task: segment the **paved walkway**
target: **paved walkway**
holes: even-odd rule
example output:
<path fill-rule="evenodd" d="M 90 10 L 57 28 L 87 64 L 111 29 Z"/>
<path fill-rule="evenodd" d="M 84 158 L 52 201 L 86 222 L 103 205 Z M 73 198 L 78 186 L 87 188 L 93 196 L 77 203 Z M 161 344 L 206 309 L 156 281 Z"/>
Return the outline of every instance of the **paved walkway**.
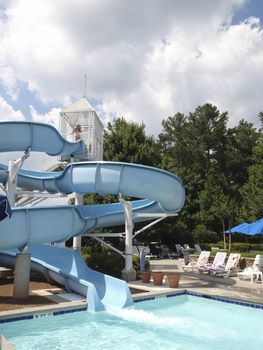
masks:
<path fill-rule="evenodd" d="M 166 276 L 165 276 L 163 286 L 154 286 L 152 281 L 148 284 L 142 283 L 140 280 L 129 284 L 131 286 L 137 288 L 142 288 L 146 291 L 141 294 L 135 294 L 134 299 L 142 297 L 158 295 L 169 293 L 172 294 L 177 291 L 187 290 L 192 292 L 235 299 L 244 301 L 248 301 L 263 304 L 263 283 L 259 282 L 251 284 L 250 279 L 246 280 L 241 280 L 237 277 L 224 278 L 220 277 L 211 277 L 207 275 L 196 272 L 184 272 L 182 267 L 183 265 L 180 259 L 167 259 L 163 260 L 150 260 L 150 267 L 152 271 L 162 271 L 166 274 L 177 272 L 181 273 L 179 288 L 175 289 L 169 288 Z"/>

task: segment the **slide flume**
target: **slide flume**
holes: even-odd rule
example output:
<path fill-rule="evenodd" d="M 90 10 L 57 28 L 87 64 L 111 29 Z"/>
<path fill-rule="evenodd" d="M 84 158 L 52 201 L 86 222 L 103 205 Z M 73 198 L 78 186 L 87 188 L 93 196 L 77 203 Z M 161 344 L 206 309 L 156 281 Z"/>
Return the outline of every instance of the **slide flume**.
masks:
<path fill-rule="evenodd" d="M 119 203 L 113 204 L 78 206 L 51 206 L 14 208 L 12 218 L 0 221 L 0 249 L 22 248 L 28 246 L 32 254 L 32 262 L 42 271 L 49 271 L 49 278 L 53 278 L 59 282 L 63 282 L 68 289 L 87 293 L 89 310 L 94 311 L 105 309 L 116 302 L 112 291 L 118 289 L 118 293 L 124 293 L 117 307 L 126 307 L 132 304 L 131 295 L 125 282 L 91 270 L 85 264 L 80 255 L 72 250 L 52 246 L 38 245 L 40 244 L 64 241 L 73 236 L 77 236 L 99 227 L 106 227 L 124 224 L 124 217 L 123 206 Z M 113 162 L 83 162 L 70 164 L 61 172 L 40 172 L 25 170 L 20 170 L 17 183 L 19 187 L 33 191 L 46 191 L 52 193 L 64 193 L 68 194 L 74 192 L 82 194 L 88 193 L 113 194 L 136 197 L 142 199 L 132 202 L 133 214 L 140 213 L 140 217 L 134 216 L 133 222 L 151 220 L 157 216 L 149 216 L 149 213 L 159 214 L 164 213 L 170 214 L 177 213 L 182 208 L 185 198 L 185 194 L 181 179 L 175 175 L 166 171 L 142 165 Z M 56 129 L 46 124 L 22 122 L 5 122 L 0 124 L 0 151 L 41 151 L 51 155 L 82 154 L 84 147 L 82 142 L 71 143 L 63 139 Z M 14 252 L 1 252 L 0 259 L 1 264 L 11 265 L 14 258 Z M 5 184 L 8 178 L 7 167 L 0 164 L 0 182 Z M 59 258 L 56 262 L 52 258 L 56 253 Z M 20 135 L 16 139 L 9 135 Z"/>
<path fill-rule="evenodd" d="M 76 163 L 68 165 L 62 173 L 58 173 L 52 178 L 43 174 L 22 171 L 18 178 L 19 186 L 29 189 L 49 190 L 53 192 L 72 193 L 70 192 L 84 193 L 119 194 L 148 199 L 133 202 L 134 212 L 145 213 L 175 213 L 180 210 L 184 202 L 184 191 L 181 180 L 177 176 L 162 170 L 141 165 L 111 162 L 87 162 L 83 163 Z M 123 224 L 124 220 L 123 208 L 120 203 L 112 204 L 84 206 L 63 206 L 24 208 L 16 208 L 13 212 L 12 220 L 0 222 L 0 230 L 5 233 L 0 242 L 0 249 L 7 249 L 21 247 L 32 244 L 46 243 L 64 241 L 73 236 L 77 236 L 98 227 L 107 227 Z M 154 218 L 148 217 L 133 218 L 136 221 L 144 221 Z"/>
<path fill-rule="evenodd" d="M 41 123 L 21 121 L 0 122 L 0 152 L 25 151 L 31 150 L 37 152 L 44 152 L 49 155 L 53 156 L 60 155 L 66 155 L 73 154 L 78 155 L 84 153 L 85 147 L 82 140 L 75 142 L 70 142 L 64 139 L 57 130 L 57 129 L 50 125 Z"/>
<path fill-rule="evenodd" d="M 132 306 L 133 302 L 128 286 L 126 282 L 108 275 L 97 272 L 89 268 L 85 263 L 81 256 L 78 252 L 68 248 L 59 247 L 47 245 L 33 245 L 28 248 L 28 251 L 31 255 L 31 270 L 43 274 L 48 281 L 54 280 L 59 283 L 65 286 L 68 291 L 77 293 L 87 298 L 88 302 L 88 311 L 93 312 L 106 310 L 109 308 L 120 308 Z M 11 269 L 14 265 L 15 257 L 18 252 L 17 250 L 12 250 L 8 251 L 0 251 L 0 260 Z"/>

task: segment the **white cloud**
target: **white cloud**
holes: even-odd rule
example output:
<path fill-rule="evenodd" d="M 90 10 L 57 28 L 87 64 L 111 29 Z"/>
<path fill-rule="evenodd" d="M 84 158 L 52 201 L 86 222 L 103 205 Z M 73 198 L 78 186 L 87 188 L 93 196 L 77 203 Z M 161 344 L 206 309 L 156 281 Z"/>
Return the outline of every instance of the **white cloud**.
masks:
<path fill-rule="evenodd" d="M 38 113 L 34 106 L 30 105 L 30 109 L 32 121 L 37 122 L 50 124 L 54 126 L 55 128 L 59 129 L 59 115 L 62 109 L 58 108 L 53 108 L 47 112 L 48 113 L 42 114 Z M 47 155 L 43 153 L 35 152 L 31 152 L 31 153 L 30 157 L 26 160 L 23 166 L 23 168 L 28 169 L 32 169 L 36 170 L 43 169 L 43 167 L 47 164 L 51 162 L 49 161 L 53 162 L 54 158 Z"/>
<path fill-rule="evenodd" d="M 53 108 L 45 114 L 38 113 L 34 107 L 30 106 L 31 115 L 31 120 L 37 122 L 47 123 L 52 125 L 58 129 L 59 125 L 59 114 L 61 109 L 57 108 Z M 7 121 L 25 121 L 26 119 L 21 111 L 16 111 L 0 96 L 0 122 Z M 31 169 L 39 169 L 48 162 L 50 161 L 50 157 L 45 154 L 40 153 L 36 152 L 32 152 L 30 157 L 25 161 L 24 168 Z M 24 154 L 21 152 L 6 152 L 4 153 L 0 153 L 0 163 L 8 164 L 9 160 L 14 160 L 19 158 Z"/>
<path fill-rule="evenodd" d="M 54 126 L 55 128 L 59 129 L 59 121 L 61 109 L 59 108 L 52 108 L 51 110 L 44 114 L 39 114 L 35 108 L 35 107 L 31 105 L 30 108 L 32 119 L 34 122 L 38 122 L 50 124 Z"/>
<path fill-rule="evenodd" d="M 9 66 L 3 66 L 5 67 L 0 67 L 0 81 L 4 87 L 4 88 L 9 96 L 10 96 L 12 100 L 16 101 L 18 96 L 17 80 L 16 77 L 14 70 Z"/>
<path fill-rule="evenodd" d="M 78 97 L 82 96 L 82 76 L 87 73 L 87 94 L 101 101 L 100 109 L 105 115 L 105 121 L 109 120 L 114 114 L 132 120 L 145 123 L 149 132 L 157 134 L 161 128 L 161 120 L 179 111 L 186 112 L 206 102 L 214 102 L 222 111 L 228 110 L 231 118 L 230 123 L 235 125 L 242 116 L 255 123 L 262 104 L 261 93 L 262 89 L 261 68 L 263 64 L 263 47 L 262 28 L 258 19 L 252 18 L 238 25 L 232 25 L 231 20 L 234 10 L 245 5 L 247 0 L 189 0 L 185 1 L 173 0 L 73 0 L 64 1 L 60 0 L 15 0 L 10 2 L 0 25 L 0 71 L 6 73 L 2 75 L 2 83 L 9 94 L 16 98 L 18 91 L 17 80 L 22 80 L 45 102 L 49 101 L 67 104 L 73 96 Z M 43 119 L 55 123 L 54 111 Z M 31 111 L 33 118 L 40 118 L 36 106 Z"/>
<path fill-rule="evenodd" d="M 19 111 L 15 111 L 0 95 L 0 121 L 20 120 L 25 120 L 25 118 L 21 112 Z"/>

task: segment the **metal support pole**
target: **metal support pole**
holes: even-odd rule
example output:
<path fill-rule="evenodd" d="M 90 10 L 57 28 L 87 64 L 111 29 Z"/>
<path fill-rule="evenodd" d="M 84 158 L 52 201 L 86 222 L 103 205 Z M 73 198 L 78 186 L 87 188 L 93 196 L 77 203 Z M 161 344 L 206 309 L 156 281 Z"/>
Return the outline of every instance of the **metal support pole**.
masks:
<path fill-rule="evenodd" d="M 110 244 L 99 238 L 94 236 L 95 237 L 91 237 L 101 243 L 103 245 L 107 246 L 107 247 L 121 255 L 124 259 L 125 258 L 125 254 L 121 251 L 114 247 Z"/>
<path fill-rule="evenodd" d="M 15 199 L 17 183 L 17 177 L 16 175 L 13 179 L 13 171 L 15 167 L 14 163 L 16 162 L 14 160 L 10 160 L 8 170 L 9 170 L 9 174 L 7 182 L 7 194 L 9 202 L 11 207 L 14 207 L 15 205 Z"/>
<path fill-rule="evenodd" d="M 132 281 L 136 280 L 136 272 L 133 268 L 132 255 L 133 257 L 132 250 L 132 239 L 133 231 L 132 210 L 132 206 L 131 202 L 125 201 L 120 195 L 119 199 L 123 206 L 125 218 L 125 267 L 123 271 L 122 272 L 122 278 L 128 282 L 128 281 Z"/>
<path fill-rule="evenodd" d="M 15 200 L 17 183 L 17 179 L 18 173 L 24 162 L 29 156 L 30 154 L 30 149 L 25 152 L 23 156 L 16 160 L 10 160 L 9 163 L 8 171 L 7 190 L 7 194 L 9 202 L 11 206 L 11 207 L 15 206 Z"/>
<path fill-rule="evenodd" d="M 82 237 L 80 236 L 76 236 L 78 237 L 73 237 L 73 249 L 76 250 L 80 251 L 81 247 L 81 243 Z M 75 198 L 75 205 L 83 205 L 83 195 L 76 193 Z"/>

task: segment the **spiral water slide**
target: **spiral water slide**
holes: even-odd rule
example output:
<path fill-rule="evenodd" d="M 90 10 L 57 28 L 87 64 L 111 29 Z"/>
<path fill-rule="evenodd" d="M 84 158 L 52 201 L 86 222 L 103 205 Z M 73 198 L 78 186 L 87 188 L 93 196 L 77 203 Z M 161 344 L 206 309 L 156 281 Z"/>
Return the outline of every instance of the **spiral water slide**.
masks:
<path fill-rule="evenodd" d="M 20 248 L 28 246 L 31 254 L 32 268 L 45 274 L 47 278 L 55 280 L 60 283 L 64 284 L 67 289 L 87 296 L 88 302 L 88 310 L 93 311 L 104 310 L 110 307 L 124 307 L 132 305 L 132 299 L 126 282 L 97 272 L 88 268 L 83 261 L 80 254 L 70 249 L 45 245 L 47 243 L 64 241 L 73 236 L 81 235 L 99 227 L 107 227 L 124 224 L 125 219 L 122 203 L 100 205 L 76 205 L 29 207 L 13 208 L 13 214 L 11 219 L 6 219 L 0 222 L 0 264 L 10 266 L 14 263 L 14 257 L 17 251 L 12 248 Z M 93 193 L 98 193 L 102 195 L 113 194 L 142 198 L 132 202 L 133 214 L 140 213 L 140 215 L 132 217 L 134 222 L 150 220 L 156 218 L 156 214 L 166 213 L 170 214 L 177 213 L 183 207 L 185 196 L 182 181 L 174 174 L 155 168 L 135 164 L 111 162 L 83 162 L 68 164 L 62 172 L 39 172 L 20 169 L 17 180 L 17 185 L 23 189 L 34 191 L 46 191 L 50 193 L 61 193 L 68 194 L 75 192 L 80 194 Z M 62 138 L 56 129 L 48 124 L 25 122 L 1 122 L 0 127 L 0 152 L 21 151 L 27 152 L 31 151 L 44 152 L 50 155 L 82 154 L 85 150 L 82 141 L 71 143 Z M 0 182 L 6 184 L 8 177 L 7 165 L 0 164 Z"/>

